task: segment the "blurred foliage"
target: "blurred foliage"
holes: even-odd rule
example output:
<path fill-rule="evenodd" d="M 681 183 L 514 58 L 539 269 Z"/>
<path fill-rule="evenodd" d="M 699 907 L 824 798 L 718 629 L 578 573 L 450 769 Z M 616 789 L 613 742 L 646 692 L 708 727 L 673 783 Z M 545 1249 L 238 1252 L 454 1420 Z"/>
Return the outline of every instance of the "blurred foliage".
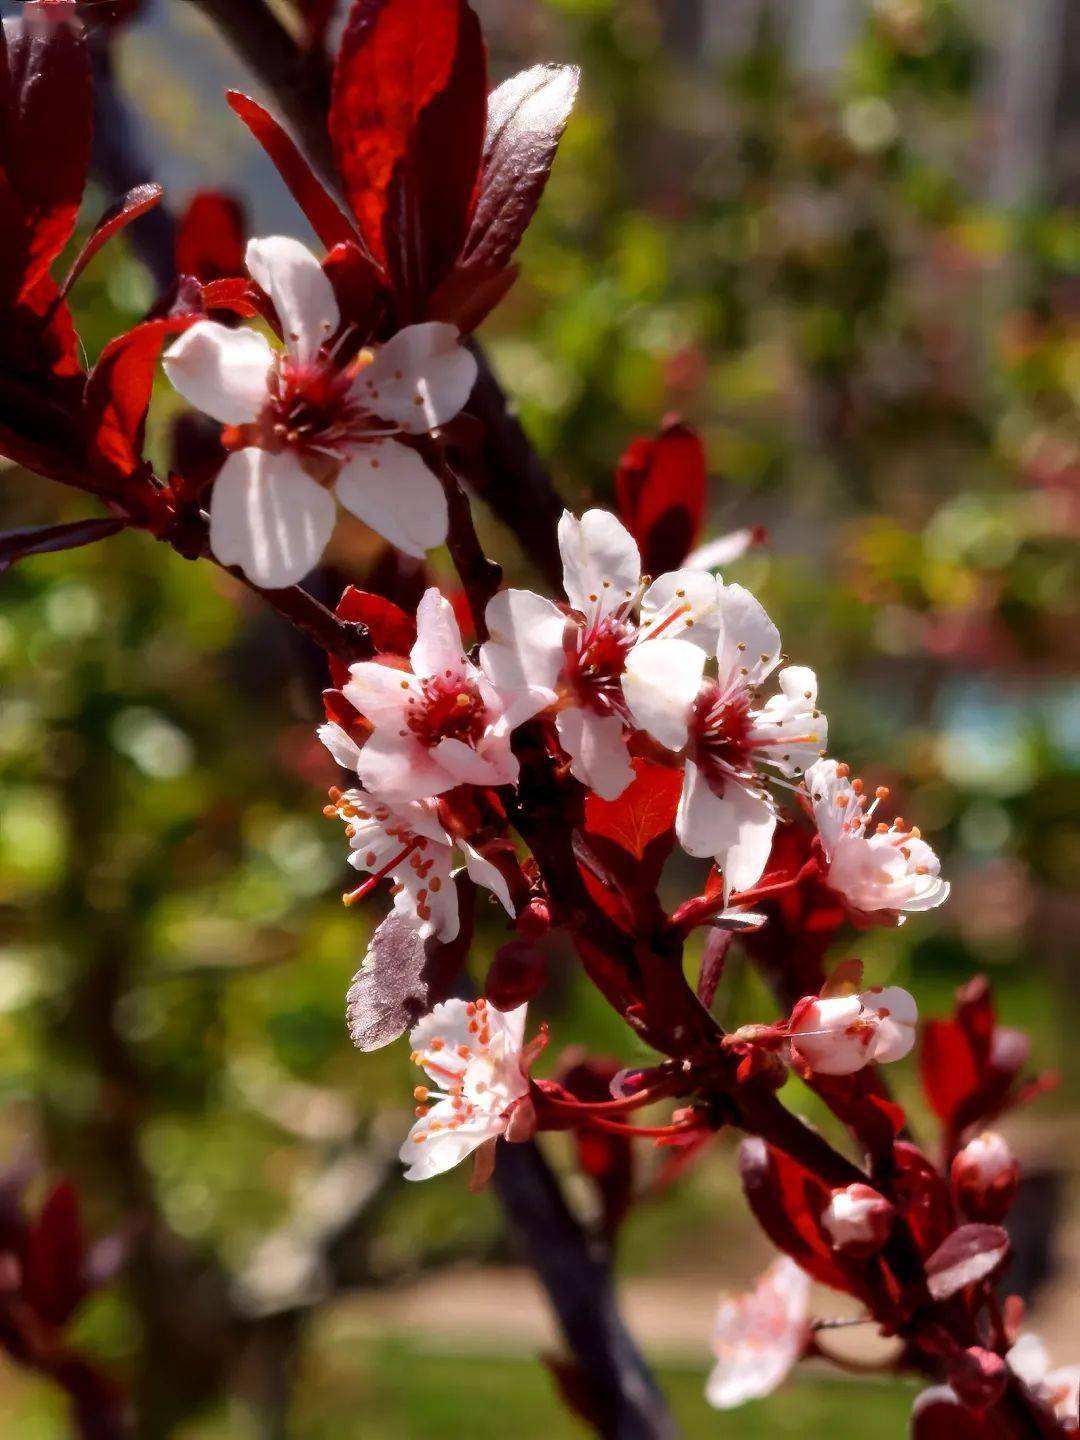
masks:
<path fill-rule="evenodd" d="M 703 431 L 713 472 L 711 526 L 765 523 L 771 542 L 732 570 L 774 613 L 790 653 L 820 670 L 834 752 L 892 788 L 899 807 L 931 837 L 956 888 L 947 910 L 860 940 L 872 979 L 906 979 L 931 1012 L 976 968 L 992 969 L 1006 1021 L 1033 1027 L 1039 1063 L 1070 1063 L 1069 890 L 1080 860 L 1076 594 L 1069 551 L 1080 522 L 1080 340 L 1074 304 L 1080 225 L 1049 198 L 1009 211 L 988 208 L 977 158 L 984 38 L 948 0 L 876 0 L 846 61 L 826 83 L 798 75 L 768 25 L 737 60 L 677 59 L 651 0 L 553 0 L 541 7 L 490 3 L 486 11 L 499 70 L 549 56 L 581 63 L 585 87 L 543 208 L 523 250 L 523 277 L 484 337 L 532 435 L 573 503 L 610 500 L 613 464 L 627 441 L 676 409 Z M 387 1168 L 409 1115 L 409 1069 L 398 1047 L 358 1060 L 343 1029 L 343 993 L 379 909 L 341 910 L 342 835 L 318 815 L 319 788 L 334 778 L 311 733 L 323 681 L 315 659 L 222 578 L 128 535 L 99 548 L 27 562 L 0 578 L 0 1122 L 9 1153 L 28 1141 L 76 1178 L 99 1231 L 159 1208 L 171 1233 L 253 1318 L 321 1295 L 318 1242 L 348 1220 L 358 1165 Z M 573 1434 L 539 1368 L 334 1344 L 315 1329 L 299 1394 L 295 1435 L 337 1434 L 351 1407 L 371 1404 L 370 1435 L 419 1436 L 446 1415 L 518 1414 L 517 1434 Z M 369 1287 L 504 1253 L 495 1206 L 455 1177 L 425 1187 L 396 1186 L 352 1243 L 348 1277 Z M 745 1227 L 725 1152 L 631 1219 L 623 1254 L 629 1271 L 722 1272 L 726 1240 Z M 127 1286 L 89 1307 L 86 1342 L 145 1377 L 170 1358 L 152 1353 L 168 1297 Z M 79 283 L 76 314 L 90 356 L 153 298 L 144 272 L 119 245 Z M 557 1040 L 636 1058 L 635 1043 L 581 979 L 564 967 L 545 1002 Z M 806 1429 L 850 1408 L 835 1387 L 806 1386 L 739 1415 L 739 1434 Z M 0 478 L 4 526 L 84 513 L 67 494 L 13 470 Z M 9 1434 L 58 1436 L 52 1397 L 30 1385 L 13 1396 Z M 677 1376 L 674 1395 L 689 1434 L 724 1433 L 725 1420 L 704 1413 L 699 1372 Z M 760 1018 L 771 1002 L 736 963 L 719 1002 L 732 1019 Z M 248 1398 L 182 1430 L 198 1437 L 255 1435 Z M 371 539 L 352 525 L 341 531 L 334 563 L 359 577 L 372 557 Z M 150 29 L 129 37 L 176 88 L 188 85 Z M 882 1429 L 898 1434 L 907 1392 L 876 1391 Z M 152 445 L 163 455 L 174 401 L 162 392 Z M 487 915 L 476 968 L 505 931 Z M 698 872 L 685 861 L 669 876 L 673 894 Z M 485 518 L 485 539 L 502 556 L 507 542 Z"/>

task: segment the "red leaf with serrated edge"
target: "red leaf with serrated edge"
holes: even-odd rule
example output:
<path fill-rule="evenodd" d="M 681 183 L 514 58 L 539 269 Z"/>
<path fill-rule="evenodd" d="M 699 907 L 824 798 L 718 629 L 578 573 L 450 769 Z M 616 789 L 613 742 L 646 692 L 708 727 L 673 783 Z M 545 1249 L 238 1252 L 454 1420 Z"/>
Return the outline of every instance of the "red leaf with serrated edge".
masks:
<path fill-rule="evenodd" d="M 66 296 L 77 279 L 101 248 L 111 239 L 135 220 L 155 207 L 161 200 L 163 192 L 161 185 L 147 183 L 135 186 L 109 206 L 102 215 L 70 268 L 61 288 L 61 295 Z"/>
<path fill-rule="evenodd" d="M 859 1263 L 838 1255 L 824 1233 L 820 1217 L 830 1202 L 832 1192 L 827 1185 L 791 1158 L 755 1136 L 743 1141 L 739 1149 L 739 1166 L 744 1192 L 752 1212 L 774 1244 L 820 1282 L 845 1292 L 859 1294 Z"/>
<path fill-rule="evenodd" d="M 29 527 L 0 533 L 0 573 L 4 572 L 14 563 L 27 556 L 56 552 L 79 547 L 107 538 L 125 527 L 126 523 L 123 519 L 103 517 L 64 523 L 43 527 Z"/>
<path fill-rule="evenodd" d="M 203 283 L 243 275 L 244 269 L 247 222 L 243 205 L 234 196 L 214 190 L 203 190 L 192 197 L 178 223 L 175 245 L 177 274 L 193 276 Z"/>
<path fill-rule="evenodd" d="M 228 91 L 226 97 L 230 106 L 252 133 L 274 164 L 289 190 L 327 250 L 340 243 L 356 240 L 356 231 L 339 205 L 280 123 L 256 101 L 238 91 Z"/>
<path fill-rule="evenodd" d="M 516 249 L 538 205 L 577 94 L 579 73 L 573 66 L 539 65 L 512 76 L 488 96 L 487 120 L 476 205 L 462 255 L 462 265 L 474 271 L 495 271 L 504 268 Z"/>
<path fill-rule="evenodd" d="M 23 1262 L 23 1296 L 34 1312 L 49 1324 L 59 1327 L 65 1324 L 86 1294 L 83 1272 L 85 1246 L 78 1195 L 68 1182 L 60 1182 L 48 1195 L 36 1220 L 31 1224 L 27 1236 Z"/>
<path fill-rule="evenodd" d="M 72 234 L 86 181 L 91 135 L 91 82 L 89 57 L 81 22 L 76 18 L 74 6 L 26 6 L 20 19 L 6 22 L 0 40 L 0 172 L 21 213 L 22 273 L 13 277 L 15 294 L 25 294 L 43 277 Z M 7 276 L 0 278 L 0 287 L 6 288 Z M 13 218 L 5 205 L 5 221 Z"/>
<path fill-rule="evenodd" d="M 682 786 L 682 772 L 638 757 L 632 760 L 635 778 L 618 799 L 609 802 L 590 792 L 585 803 L 586 832 L 591 836 L 602 836 L 612 840 L 637 859 L 643 859 L 648 844 L 673 828 Z"/>
<path fill-rule="evenodd" d="M 616 495 L 620 517 L 639 545 L 644 573 L 655 575 L 678 568 L 691 549 L 699 531 L 703 515 L 706 480 L 705 452 L 699 436 L 685 424 L 675 422 L 667 424 L 655 439 L 635 439 L 621 457 L 616 474 Z"/>
<path fill-rule="evenodd" d="M 958 1293 L 967 1286 L 995 1274 L 1009 1254 L 1010 1244 L 1007 1232 L 999 1226 L 970 1223 L 955 1230 L 926 1261 L 927 1286 L 933 1299 L 943 1301 Z"/>
<path fill-rule="evenodd" d="M 428 297 L 448 272 L 463 243 L 469 222 L 482 149 L 486 107 L 486 60 L 477 18 L 464 0 L 354 0 L 335 70 L 329 129 L 344 187 L 370 253 L 389 273 L 403 319 L 419 318 Z"/>
<path fill-rule="evenodd" d="M 163 348 L 168 339 L 192 324 L 195 317 L 189 316 L 146 321 L 113 340 L 103 352 L 88 379 L 84 403 L 84 420 L 88 446 L 95 466 L 107 476 L 124 480 L 144 471 L 145 465 L 142 455 L 146 419 L 154 380 Z"/>

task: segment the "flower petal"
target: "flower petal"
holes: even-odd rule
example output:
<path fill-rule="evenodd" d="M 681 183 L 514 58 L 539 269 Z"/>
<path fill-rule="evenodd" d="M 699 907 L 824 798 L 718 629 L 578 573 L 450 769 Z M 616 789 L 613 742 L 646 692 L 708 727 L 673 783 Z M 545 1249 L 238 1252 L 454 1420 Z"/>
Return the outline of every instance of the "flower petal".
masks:
<path fill-rule="evenodd" d="M 459 1119 L 453 1102 L 447 1098 L 432 1106 L 427 1115 L 415 1122 L 400 1150 L 399 1157 L 406 1166 L 404 1179 L 415 1181 L 431 1178 L 454 1167 L 486 1141 L 502 1134 L 505 1125 L 499 1117 L 481 1113 L 473 1120 L 448 1128 Z"/>
<path fill-rule="evenodd" d="M 317 735 L 338 765 L 345 769 L 356 770 L 361 752 L 360 748 L 341 726 L 334 722 L 327 722 L 317 728 Z"/>
<path fill-rule="evenodd" d="M 174 388 L 194 407 L 225 425 L 238 425 L 254 422 L 267 399 L 268 376 L 274 361 L 273 351 L 262 335 L 250 329 L 232 329 L 212 321 L 199 321 L 181 334 L 163 356 L 163 368 Z"/>
<path fill-rule="evenodd" d="M 295 584 L 316 565 L 333 531 L 335 516 L 334 498 L 306 474 L 292 456 L 248 447 L 228 456 L 217 478 L 210 501 L 210 546 L 215 556 L 222 564 L 238 566 L 251 581 L 265 589 L 279 589 Z"/>
<path fill-rule="evenodd" d="M 340 314 L 333 288 L 319 261 L 302 243 L 289 237 L 272 236 L 249 240 L 245 258 L 249 273 L 274 304 L 288 349 L 301 361 L 309 361 L 340 326 Z"/>
<path fill-rule="evenodd" d="M 568 511 L 563 513 L 558 525 L 558 540 L 564 568 L 564 588 L 573 608 L 591 617 L 606 614 L 632 599 L 640 584 L 641 564 L 638 546 L 624 526 L 608 511 L 593 509 L 578 519 Z"/>
<path fill-rule="evenodd" d="M 420 800 L 435 796 L 452 787 L 457 782 L 438 762 L 431 752 L 409 733 L 401 735 L 385 727 L 377 727 L 362 749 L 358 772 L 364 787 L 389 802 Z"/>
<path fill-rule="evenodd" d="M 480 648 L 480 664 L 493 685 L 502 692 L 530 691 L 546 706 L 556 701 L 555 686 L 564 663 L 563 637 L 567 618 L 550 600 L 525 590 L 507 589 L 494 596 L 485 609 L 489 638 Z"/>
<path fill-rule="evenodd" d="M 723 872 L 726 901 L 731 895 L 751 888 L 761 876 L 768 861 L 776 820 L 768 803 L 736 781 L 728 781 L 722 795 L 715 794 L 696 765 L 689 760 L 686 765 L 684 786 L 676 822 L 676 830 L 681 844 L 690 855 L 712 856 Z"/>
<path fill-rule="evenodd" d="M 460 676 L 466 673 L 469 663 L 464 653 L 459 626 L 452 606 L 436 587 L 429 587 L 421 598 L 417 611 L 417 638 L 411 650 L 410 659 L 414 672 L 420 677 Z"/>
<path fill-rule="evenodd" d="M 354 390 L 360 402 L 380 418 L 391 421 L 409 433 L 424 433 L 446 423 L 461 411 L 476 381 L 477 363 L 471 352 L 461 345 L 459 333 L 455 326 L 440 322 L 426 322 L 404 327 L 379 348 L 372 363 L 359 373 Z"/>
<path fill-rule="evenodd" d="M 448 524 L 447 502 L 442 486 L 415 451 L 393 439 L 364 444 L 343 466 L 335 483 L 336 494 L 344 507 L 404 553 L 418 559 L 445 541 Z"/>
<path fill-rule="evenodd" d="M 660 635 L 667 639 L 679 637 L 714 653 L 720 629 L 720 594 L 723 588 L 718 578 L 700 571 L 685 568 L 660 575 L 646 590 L 641 603 L 641 626 L 643 634 Z"/>
<path fill-rule="evenodd" d="M 717 653 L 719 682 L 724 689 L 735 684 L 749 688 L 761 683 L 774 669 L 779 660 L 781 643 L 778 630 L 756 598 L 742 586 L 732 584 L 722 587 L 719 599 L 721 622 Z"/>
<path fill-rule="evenodd" d="M 457 847 L 465 858 L 467 872 L 473 881 L 492 892 L 499 900 L 510 917 L 514 919 L 515 911 L 506 880 L 501 871 L 491 862 L 465 841 L 459 839 Z"/>
<path fill-rule="evenodd" d="M 420 686 L 414 675 L 376 661 L 359 661 L 350 666 L 350 678 L 342 690 L 345 697 L 360 713 L 375 725 L 402 725 L 409 702 L 420 695 Z"/>
<path fill-rule="evenodd" d="M 669 749 L 678 751 L 687 743 L 689 714 L 700 686 L 706 657 L 703 650 L 685 640 L 659 638 L 637 644 L 628 654 L 622 682 L 623 694 L 637 725 Z"/>
<path fill-rule="evenodd" d="M 556 728 L 561 744 L 571 758 L 571 773 L 604 800 L 615 800 L 635 778 L 626 747 L 623 722 L 616 716 L 601 716 L 579 708 L 562 710 L 556 717 Z"/>
<path fill-rule="evenodd" d="M 510 749 L 508 738 L 489 738 L 489 743 L 476 749 L 453 737 L 443 737 L 433 747 L 431 753 L 450 778 L 448 788 L 453 784 L 462 783 L 495 786 L 516 782 L 518 774 L 518 762 Z"/>

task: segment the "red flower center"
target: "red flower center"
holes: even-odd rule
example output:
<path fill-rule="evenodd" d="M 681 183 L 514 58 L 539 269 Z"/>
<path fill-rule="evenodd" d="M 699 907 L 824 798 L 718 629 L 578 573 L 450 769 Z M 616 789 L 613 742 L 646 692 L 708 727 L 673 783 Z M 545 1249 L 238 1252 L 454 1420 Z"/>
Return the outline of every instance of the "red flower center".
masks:
<path fill-rule="evenodd" d="M 462 676 L 448 676 L 427 679 L 422 682 L 422 698 L 413 697 L 408 700 L 407 724 L 422 743 L 430 748 L 444 738 L 456 739 L 474 747 L 484 733 L 486 719 L 486 706 L 474 682 Z"/>
<path fill-rule="evenodd" d="M 749 697 L 745 690 L 739 689 L 725 694 L 714 680 L 703 687 L 695 701 L 690 723 L 689 755 L 702 771 L 710 786 L 720 794 L 733 771 L 743 775 L 752 768 L 753 747 L 750 738 L 751 728 Z"/>
<path fill-rule="evenodd" d="M 283 353 L 269 379 L 269 399 L 261 417 L 267 449 L 296 451 L 308 458 L 342 461 L 348 457 L 350 447 L 373 430 L 373 419 L 353 397 L 353 372 L 320 356 L 304 363 Z"/>
<path fill-rule="evenodd" d="M 621 683 L 627 656 L 636 639 L 635 627 L 622 620 L 609 616 L 572 634 L 564 674 L 580 705 L 602 715 L 625 714 Z"/>

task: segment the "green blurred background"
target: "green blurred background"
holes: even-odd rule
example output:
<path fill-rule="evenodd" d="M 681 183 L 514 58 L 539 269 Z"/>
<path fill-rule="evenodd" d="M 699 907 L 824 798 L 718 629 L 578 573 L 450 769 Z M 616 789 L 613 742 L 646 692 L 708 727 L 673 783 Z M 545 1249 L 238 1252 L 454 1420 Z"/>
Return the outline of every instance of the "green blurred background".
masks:
<path fill-rule="evenodd" d="M 946 1011 L 953 988 L 979 968 L 993 975 L 1004 1020 L 1030 1028 L 1037 1065 L 1062 1069 L 1063 1086 L 1008 1130 L 1034 1177 L 1018 1215 L 1040 1323 L 1059 1363 L 1076 1358 L 1075 1034 L 1080 703 L 1074 542 L 1080 525 L 1080 9 L 1069 0 L 961 5 L 942 0 L 490 0 L 482 5 L 496 78 L 540 58 L 579 62 L 584 92 L 523 255 L 523 277 L 483 334 L 495 364 L 568 499 L 608 503 L 621 448 L 674 411 L 700 427 L 710 459 L 710 533 L 761 523 L 770 540 L 729 570 L 771 609 L 793 658 L 818 668 L 834 753 L 880 784 L 941 851 L 954 896 L 945 911 L 857 939 L 871 976 L 911 985 L 925 1014 Z M 409 1116 L 410 1068 L 401 1046 L 361 1058 L 343 1028 L 343 996 L 381 904 L 345 912 L 342 834 L 320 816 L 320 789 L 335 777 L 312 735 L 322 677 L 313 657 L 223 577 L 131 534 L 92 549 L 24 562 L 0 580 L 0 1161 L 28 1146 L 79 1184 L 93 1231 L 129 1230 L 140 1258 L 127 1277 L 85 1306 L 77 1331 L 86 1346 L 133 1377 L 153 1434 L 249 1437 L 579 1435 L 536 1356 L 556 1348 L 542 1299 L 508 1247 L 494 1200 L 468 1196 L 464 1175 L 406 1188 L 393 1158 Z M 745 1218 L 724 1139 L 676 1188 L 654 1194 L 655 1155 L 640 1155 L 638 1205 L 620 1240 L 629 1321 L 662 1374 L 687 1435 L 902 1432 L 911 1390 L 810 1375 L 770 1400 L 726 1416 L 704 1407 L 711 1315 L 720 1286 L 747 1282 L 769 1254 Z M 259 229 L 308 232 L 220 94 L 244 72 L 183 0 L 157 0 L 117 42 L 119 75 L 174 208 L 204 185 L 236 191 Z M 75 309 L 89 357 L 151 303 L 152 281 L 120 244 L 77 287 Z M 567 964 L 542 1002 L 558 1051 L 578 1046 L 633 1062 L 637 1043 Z M 62 1401 L 4 1361 L 0 1371 L 2 1433 L 33 1440 L 65 1434 Z M 61 489 L 10 468 L 0 476 L 3 527 L 89 513 Z M 727 1021 L 771 1014 L 764 990 L 735 962 L 719 1001 Z M 355 523 L 340 528 L 332 560 L 342 577 L 363 578 L 378 542 Z M 484 515 L 482 535 L 516 579 L 529 580 L 527 561 Z M 558 1139 L 549 1147 L 583 1216 L 596 1204 Z M 163 387 L 153 414 L 153 453 L 164 460 L 175 400 Z M 486 913 L 474 968 L 506 934 Z M 897 1083 L 927 1131 L 910 1065 Z"/>

